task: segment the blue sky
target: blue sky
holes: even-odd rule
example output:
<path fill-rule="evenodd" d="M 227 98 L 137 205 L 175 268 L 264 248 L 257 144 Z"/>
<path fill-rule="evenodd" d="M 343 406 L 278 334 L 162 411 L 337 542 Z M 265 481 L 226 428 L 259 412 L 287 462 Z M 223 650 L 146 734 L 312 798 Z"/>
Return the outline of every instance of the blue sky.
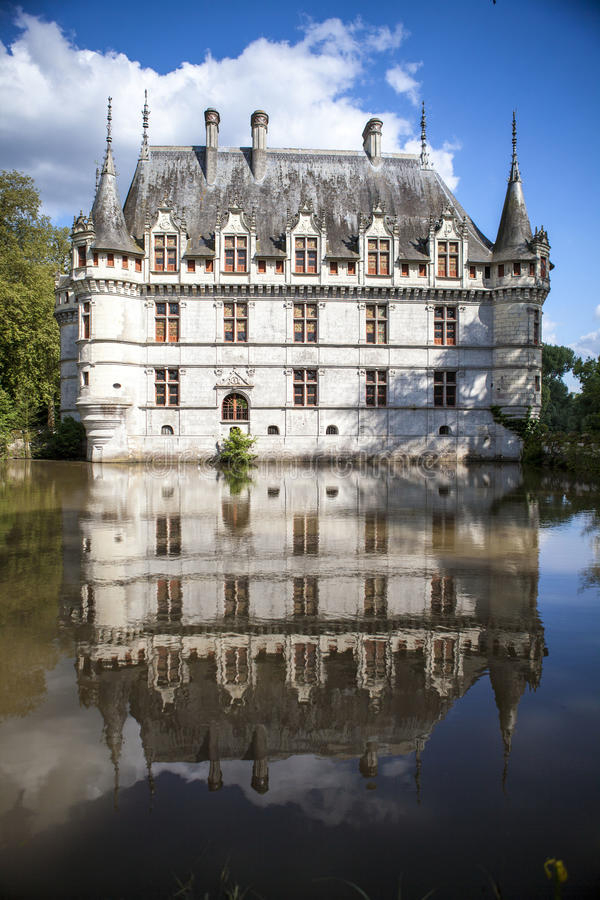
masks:
<path fill-rule="evenodd" d="M 432 0 L 425 7 L 412 3 L 307 2 L 297 5 L 268 2 L 255 5 L 234 1 L 221 5 L 198 2 L 127 4 L 104 0 L 101 7 L 70 0 L 27 0 L 19 7 L 3 3 L 0 12 L 0 78 L 4 107 L 0 122 L 0 167 L 22 169 L 36 178 L 46 210 L 58 222 L 71 224 L 73 214 L 92 205 L 95 163 L 102 159 L 106 95 L 114 96 L 114 147 L 124 199 L 139 148 L 144 87 L 150 91 L 151 144 L 204 142 L 203 109 L 214 104 L 222 115 L 220 141 L 224 146 L 250 143 L 249 115 L 257 107 L 270 114 L 270 145 L 360 149 L 363 123 L 377 113 L 384 119 L 383 150 L 417 149 L 421 99 L 427 105 L 429 138 L 435 164 L 479 227 L 493 240 L 497 231 L 510 163 L 512 109 L 517 109 L 520 164 L 532 226 L 545 225 L 552 245 L 552 290 L 545 307 L 545 340 L 572 345 L 583 355 L 600 353 L 600 300 L 596 279 L 587 273 L 599 195 L 598 157 L 600 93 L 596 66 L 600 53 L 600 3 L 593 0 Z"/>

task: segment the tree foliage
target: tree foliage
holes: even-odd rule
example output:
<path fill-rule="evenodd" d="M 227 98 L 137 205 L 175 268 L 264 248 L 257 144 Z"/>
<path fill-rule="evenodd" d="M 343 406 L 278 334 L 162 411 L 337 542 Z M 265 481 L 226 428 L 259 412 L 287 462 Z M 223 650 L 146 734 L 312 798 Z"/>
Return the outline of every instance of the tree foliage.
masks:
<path fill-rule="evenodd" d="M 574 397 L 563 380 L 568 371 L 572 371 L 577 359 L 573 350 L 565 346 L 544 344 L 542 351 L 542 408 L 539 421 L 553 431 L 567 431 L 577 428 Z"/>
<path fill-rule="evenodd" d="M 26 429 L 42 408 L 50 408 L 58 398 L 59 378 L 59 331 L 53 316 L 54 304 L 54 273 L 64 270 L 69 250 L 68 229 L 55 227 L 47 216 L 40 215 L 40 197 L 31 178 L 16 171 L 0 171 L 0 430 L 10 427 L 22 427 L 20 420 L 26 419 Z"/>
<path fill-rule="evenodd" d="M 579 379 L 582 391 L 575 396 L 575 407 L 577 420 L 580 430 L 584 432 L 596 433 L 600 432 L 600 359 L 589 358 L 584 361 L 577 359 L 574 364 L 573 369 L 575 376 Z"/>

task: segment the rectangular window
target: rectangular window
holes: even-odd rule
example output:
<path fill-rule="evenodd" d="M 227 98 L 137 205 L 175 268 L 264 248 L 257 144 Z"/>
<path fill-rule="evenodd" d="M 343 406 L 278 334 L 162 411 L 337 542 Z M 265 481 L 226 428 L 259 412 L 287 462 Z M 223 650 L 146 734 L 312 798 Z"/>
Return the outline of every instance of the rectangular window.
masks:
<path fill-rule="evenodd" d="M 299 514 L 293 516 L 293 555 L 314 555 L 318 554 L 319 544 L 319 523 L 318 516 L 308 514 Z"/>
<path fill-rule="evenodd" d="M 138 272 L 142 272 L 142 262 L 141 258 L 136 258 L 135 261 L 135 271 Z"/>
<path fill-rule="evenodd" d="M 179 325 L 180 309 L 178 303 L 165 303 L 161 302 L 155 304 L 155 340 L 158 342 L 179 342 Z"/>
<path fill-rule="evenodd" d="M 385 407 L 387 404 L 387 370 L 366 370 L 366 405 L 373 407 Z"/>
<path fill-rule="evenodd" d="M 431 611 L 433 615 L 454 615 L 456 608 L 456 588 L 453 576 L 433 575 L 431 581 Z"/>
<path fill-rule="evenodd" d="M 470 266 L 469 267 L 469 278 L 471 279 L 475 279 L 476 277 L 476 266 L 472 265 Z"/>
<path fill-rule="evenodd" d="M 189 259 L 186 261 L 187 265 L 187 272 L 190 273 L 195 273 L 196 269 L 196 263 L 195 259 Z"/>
<path fill-rule="evenodd" d="M 538 374 L 535 377 L 535 389 L 538 393 L 541 389 L 541 378 Z"/>
<path fill-rule="evenodd" d="M 407 263 L 402 263 L 401 266 L 401 276 L 406 277 L 410 276 L 409 275 L 409 264 Z"/>
<path fill-rule="evenodd" d="M 491 267 L 489 266 L 485 266 L 484 271 L 484 278 L 486 279 L 490 279 L 491 277 Z"/>
<path fill-rule="evenodd" d="M 284 272 L 284 261 L 280 259 L 278 259 L 275 263 L 275 273 L 278 274 L 283 274 Z"/>
<path fill-rule="evenodd" d="M 98 254 L 99 253 L 95 252 L 93 254 L 93 264 L 94 266 L 98 266 L 99 260 Z"/>
<path fill-rule="evenodd" d="M 317 343 L 317 305 L 306 303 L 296 303 L 293 309 L 294 323 L 294 342 L 307 343 Z"/>
<path fill-rule="evenodd" d="M 347 268 L 347 272 L 349 276 L 355 276 L 356 274 L 356 262 L 354 261 L 349 261 L 348 264 Z"/>
<path fill-rule="evenodd" d="M 330 261 L 329 266 L 329 271 L 330 275 L 338 275 L 338 262 L 336 261 Z"/>
<path fill-rule="evenodd" d="M 531 276 L 535 276 L 535 264 L 534 262 L 530 262 L 529 267 L 529 275 Z"/>
<path fill-rule="evenodd" d="M 246 273 L 247 269 L 247 236 L 226 235 L 224 239 L 224 272 Z"/>
<path fill-rule="evenodd" d="M 436 371 L 434 374 L 434 405 L 438 407 L 454 407 L 456 404 L 456 371 Z"/>
<path fill-rule="evenodd" d="M 426 277 L 427 273 L 427 265 L 424 263 L 420 263 L 418 269 L 418 273 L 419 277 Z"/>
<path fill-rule="evenodd" d="M 248 338 L 248 307 L 247 303 L 232 302 L 224 304 L 224 340 L 229 343 L 240 342 L 247 342 Z"/>
<path fill-rule="evenodd" d="M 365 616 L 386 616 L 387 610 L 387 576 L 371 576 L 365 578 L 364 589 L 364 612 Z"/>
<path fill-rule="evenodd" d="M 224 614 L 226 618 L 235 617 L 247 617 L 249 612 L 249 580 L 248 576 L 225 576 L 224 581 Z"/>
<path fill-rule="evenodd" d="M 181 552 L 181 520 L 180 516 L 159 516 L 156 520 L 156 556 L 179 556 Z"/>
<path fill-rule="evenodd" d="M 316 406 L 318 397 L 317 384 L 317 369 L 293 369 L 293 380 L 294 406 Z"/>
<path fill-rule="evenodd" d="M 547 261 L 545 257 L 541 257 L 540 260 L 540 274 L 542 278 L 546 278 L 547 274 Z"/>
<path fill-rule="evenodd" d="M 91 333 L 91 301 L 85 301 L 81 307 L 81 337 L 84 339 L 90 339 Z"/>
<path fill-rule="evenodd" d="M 390 269 L 390 241 L 387 239 L 368 239 L 367 244 L 367 248 L 368 264 L 367 271 L 369 275 L 389 275 Z"/>
<path fill-rule="evenodd" d="M 205 272 L 208 273 L 213 273 L 214 271 L 214 260 L 212 259 L 206 259 L 205 264 Z"/>
<path fill-rule="evenodd" d="M 159 622 L 172 623 L 180 622 L 182 615 L 182 591 L 180 579 L 159 579 L 157 582 L 157 619 Z"/>
<path fill-rule="evenodd" d="M 155 401 L 157 406 L 179 406 L 179 370 L 176 368 L 172 369 L 158 368 L 155 371 Z"/>
<path fill-rule="evenodd" d="M 457 278 L 459 274 L 458 257 L 458 242 L 450 241 L 438 241 L 438 277 Z"/>
<path fill-rule="evenodd" d="M 107 266 L 110 267 L 114 267 L 114 254 L 112 253 L 107 253 Z"/>
<path fill-rule="evenodd" d="M 436 306 L 434 312 L 434 344 L 439 345 L 453 346 L 456 345 L 457 327 L 457 312 L 456 307 L 450 306 Z"/>
<path fill-rule="evenodd" d="M 257 270 L 259 274 L 265 274 L 266 272 L 266 260 L 262 259 L 259 259 L 257 265 Z"/>
<path fill-rule="evenodd" d="M 366 343 L 379 344 L 387 343 L 387 320 L 388 316 L 387 305 L 383 304 L 366 304 Z"/>
<path fill-rule="evenodd" d="M 519 262 L 515 262 L 514 264 L 513 262 L 513 276 L 520 276 L 521 274 L 521 266 Z"/>
<path fill-rule="evenodd" d="M 86 246 L 80 246 L 76 249 L 78 249 L 78 267 L 82 267 L 86 265 Z"/>
<path fill-rule="evenodd" d="M 88 372 L 87 370 L 82 372 L 82 386 L 84 387 L 88 387 L 89 385 L 89 370 Z"/>
<path fill-rule="evenodd" d="M 154 267 L 155 271 L 164 272 L 173 272 L 177 271 L 177 236 L 173 234 L 156 234 L 154 237 Z"/>
<path fill-rule="evenodd" d="M 295 237 L 295 273 L 316 274 L 317 270 L 317 237 Z"/>
<path fill-rule="evenodd" d="M 499 278 L 503 278 L 504 276 L 504 264 L 500 264 L 498 267 L 498 276 Z"/>
<path fill-rule="evenodd" d="M 365 553 L 387 553 L 388 549 L 388 537 L 387 520 L 386 516 L 381 513 L 372 512 L 365 515 Z"/>
<path fill-rule="evenodd" d="M 538 346 L 540 342 L 540 327 L 541 323 L 540 318 L 540 312 L 538 308 L 533 311 L 533 343 Z"/>
<path fill-rule="evenodd" d="M 318 584 L 316 576 L 306 576 L 302 577 L 295 577 L 293 587 L 293 615 L 296 617 L 313 616 L 317 615 L 318 609 Z"/>
<path fill-rule="evenodd" d="M 127 270 L 129 267 L 129 260 L 127 255 L 123 255 L 122 258 L 122 269 Z"/>

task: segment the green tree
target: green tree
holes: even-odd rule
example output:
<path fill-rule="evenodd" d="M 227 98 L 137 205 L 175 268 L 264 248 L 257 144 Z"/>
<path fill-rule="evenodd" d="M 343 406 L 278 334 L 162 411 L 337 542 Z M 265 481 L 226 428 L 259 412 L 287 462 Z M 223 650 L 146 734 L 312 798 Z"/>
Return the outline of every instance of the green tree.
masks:
<path fill-rule="evenodd" d="M 574 351 L 568 347 L 548 344 L 544 344 L 542 350 L 542 407 L 540 417 L 541 423 L 547 425 L 550 430 L 557 431 L 568 431 L 576 427 L 576 415 L 574 395 L 570 392 L 563 379 L 567 372 L 572 371 L 577 360 Z"/>
<path fill-rule="evenodd" d="M 15 171 L 0 171 L 0 390 L 3 394 L 1 429 L 7 423 L 6 402 L 8 397 L 10 426 L 28 430 L 44 408 L 50 417 L 58 396 L 59 380 L 59 331 L 53 316 L 54 304 L 54 275 L 57 270 L 64 271 L 69 250 L 68 229 L 55 227 L 47 216 L 40 215 L 40 198 L 31 177 Z"/>
<path fill-rule="evenodd" d="M 575 407 L 580 431 L 596 433 L 600 431 L 600 359 L 589 358 L 584 361 L 577 359 L 572 370 L 581 383 L 581 392 L 575 396 Z"/>

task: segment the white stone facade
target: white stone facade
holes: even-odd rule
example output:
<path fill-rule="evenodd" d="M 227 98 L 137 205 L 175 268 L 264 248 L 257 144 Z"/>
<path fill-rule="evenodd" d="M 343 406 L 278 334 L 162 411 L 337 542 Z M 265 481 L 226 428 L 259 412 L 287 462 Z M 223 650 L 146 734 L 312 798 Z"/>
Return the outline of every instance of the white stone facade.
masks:
<path fill-rule="evenodd" d="M 541 399 L 541 308 L 549 289 L 549 247 L 543 230 L 528 238 L 502 263 L 427 162 L 405 154 L 387 154 L 374 159 L 367 153 L 264 150 L 265 130 L 258 129 L 257 153 L 266 174 L 258 183 L 241 149 L 219 150 L 213 162 L 217 173 L 197 166 L 199 187 L 152 204 L 152 192 L 140 193 L 156 167 L 194 158 L 195 148 L 143 148 L 122 219 L 109 143 L 94 211 L 73 223 L 73 269 L 56 284 L 56 316 L 61 330 L 61 415 L 79 417 L 86 427 L 90 460 L 139 460 L 167 454 L 190 460 L 211 456 L 234 425 L 255 436 L 258 455 L 313 456 L 363 453 L 419 455 L 425 452 L 480 458 L 519 458 L 520 443 L 513 433 L 496 424 L 490 408 L 497 405 L 512 413 L 538 412 Z M 379 201 L 354 211 L 358 232 L 346 241 L 340 231 L 341 213 L 317 208 L 328 192 L 310 187 L 306 167 L 315 155 L 329 180 L 352 164 L 366 183 L 386 176 L 395 214 L 390 215 Z M 418 226 L 394 185 L 395 167 L 422 181 Z M 272 197 L 285 172 L 293 171 L 306 198 L 294 209 L 281 208 L 287 198 Z M 195 215 L 193 190 L 231 199 L 202 222 Z M 265 216 L 283 215 L 285 229 L 275 250 L 267 248 L 259 204 L 265 204 Z M 231 419 L 222 402 L 233 393 L 242 398 L 235 410 L 247 405 L 247 419 Z M 248 200 L 234 198 L 236 167 L 245 165 Z M 431 185 L 448 199 L 439 209 Z M 106 211 L 106 195 L 119 209 Z M 408 227 L 419 237 L 407 241 Z"/>

